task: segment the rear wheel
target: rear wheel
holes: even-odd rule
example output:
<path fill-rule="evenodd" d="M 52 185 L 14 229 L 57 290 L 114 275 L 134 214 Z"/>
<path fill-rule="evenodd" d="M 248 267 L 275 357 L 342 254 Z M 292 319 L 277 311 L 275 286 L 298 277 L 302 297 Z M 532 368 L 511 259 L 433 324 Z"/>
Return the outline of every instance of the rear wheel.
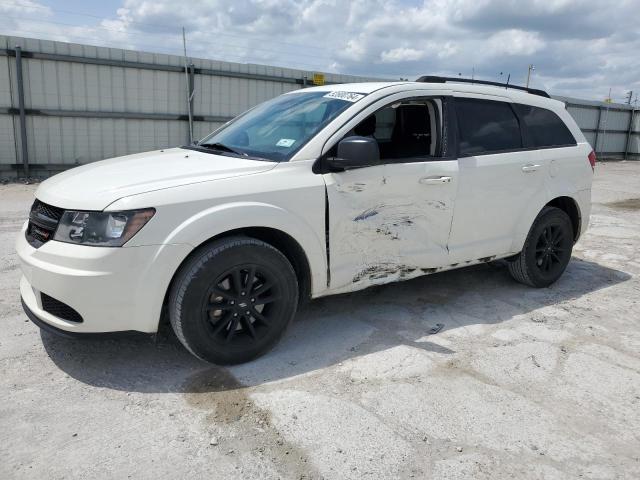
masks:
<path fill-rule="evenodd" d="M 294 316 L 298 301 L 298 286 L 295 272 L 285 256 L 267 243 L 246 237 L 231 237 L 210 243 L 180 269 L 170 293 L 169 304 L 169 318 L 176 335 L 187 349 L 201 359 L 218 364 L 231 364 L 249 361 L 263 354 L 274 346 L 281 337 Z"/>
<path fill-rule="evenodd" d="M 521 283 L 540 288 L 549 286 L 557 280 L 563 273 L 571 258 L 574 236 L 571 220 L 565 212 L 555 207 L 545 207 L 537 217 L 528 235 L 521 253 L 508 263 L 509 270 L 513 278 Z"/>

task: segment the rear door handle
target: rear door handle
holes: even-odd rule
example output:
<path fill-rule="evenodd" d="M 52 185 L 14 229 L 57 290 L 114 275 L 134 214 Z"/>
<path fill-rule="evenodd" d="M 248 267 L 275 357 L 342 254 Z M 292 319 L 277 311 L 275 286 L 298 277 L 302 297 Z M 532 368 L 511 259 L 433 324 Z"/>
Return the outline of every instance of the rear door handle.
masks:
<path fill-rule="evenodd" d="M 542 165 L 534 164 L 527 164 L 522 167 L 522 171 L 526 173 L 531 172 L 537 171 L 541 166 Z"/>
<path fill-rule="evenodd" d="M 441 176 L 439 177 L 423 177 L 418 181 L 422 184 L 428 185 L 441 184 L 451 183 L 452 177 L 446 176 Z"/>

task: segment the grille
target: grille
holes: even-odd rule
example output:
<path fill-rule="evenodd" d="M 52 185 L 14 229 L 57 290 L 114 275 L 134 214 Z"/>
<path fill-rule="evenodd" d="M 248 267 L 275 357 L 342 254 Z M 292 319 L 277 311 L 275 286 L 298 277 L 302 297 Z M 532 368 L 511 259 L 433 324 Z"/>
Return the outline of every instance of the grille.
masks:
<path fill-rule="evenodd" d="M 43 310 L 61 319 L 77 323 L 82 323 L 83 319 L 79 313 L 68 305 L 45 294 L 41 292 L 41 299 Z"/>
<path fill-rule="evenodd" d="M 36 199 L 31 209 L 32 214 L 40 215 L 54 220 L 57 222 L 59 221 L 62 215 L 64 210 L 60 208 L 48 205 Z"/>
<path fill-rule="evenodd" d="M 52 238 L 62 215 L 64 211 L 63 209 L 46 204 L 36 199 L 30 211 L 28 228 L 26 232 L 26 239 L 33 247 L 37 248 Z"/>

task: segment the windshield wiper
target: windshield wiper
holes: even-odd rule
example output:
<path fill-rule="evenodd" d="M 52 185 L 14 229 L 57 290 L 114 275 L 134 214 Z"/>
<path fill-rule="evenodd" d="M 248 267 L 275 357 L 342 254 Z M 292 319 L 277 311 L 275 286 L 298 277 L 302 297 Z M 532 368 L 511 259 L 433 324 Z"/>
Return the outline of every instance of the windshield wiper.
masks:
<path fill-rule="evenodd" d="M 207 144 L 198 144 L 197 146 L 213 150 L 224 151 L 240 155 L 247 156 L 247 154 L 243 152 L 238 151 L 222 143 L 214 143 L 210 144 L 206 143 Z"/>

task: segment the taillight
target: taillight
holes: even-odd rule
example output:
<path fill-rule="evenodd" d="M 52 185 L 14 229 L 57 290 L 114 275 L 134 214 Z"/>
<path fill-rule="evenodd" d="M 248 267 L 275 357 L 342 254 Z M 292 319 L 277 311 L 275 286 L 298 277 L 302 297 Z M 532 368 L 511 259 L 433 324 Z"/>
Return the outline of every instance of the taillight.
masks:
<path fill-rule="evenodd" d="M 591 151 L 589 155 L 588 154 L 588 159 L 593 171 L 595 171 L 596 157 L 595 151 Z"/>

